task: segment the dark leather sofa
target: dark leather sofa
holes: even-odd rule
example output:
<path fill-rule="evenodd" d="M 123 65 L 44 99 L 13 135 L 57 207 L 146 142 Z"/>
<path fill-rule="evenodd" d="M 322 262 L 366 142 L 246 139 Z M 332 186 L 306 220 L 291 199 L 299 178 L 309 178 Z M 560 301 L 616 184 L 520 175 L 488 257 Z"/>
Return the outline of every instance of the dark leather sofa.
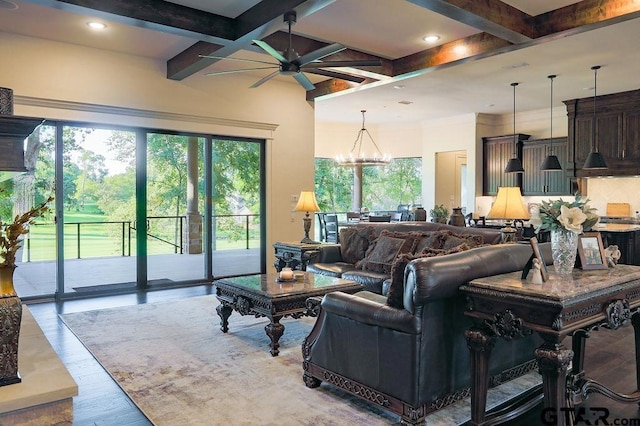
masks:
<path fill-rule="evenodd" d="M 427 414 L 468 396 L 470 385 L 470 356 L 463 333 L 471 326 L 471 321 L 464 315 L 465 299 L 458 290 L 459 286 L 476 278 L 522 270 L 533 251 L 528 244 L 501 244 L 480 247 L 459 253 L 413 260 L 406 267 L 402 309 L 388 306 L 386 297 L 369 291 L 362 291 L 352 295 L 338 292 L 328 294 L 322 300 L 317 321 L 302 345 L 304 380 L 307 387 L 317 387 L 323 380 L 373 404 L 400 415 L 403 424 L 422 424 Z M 536 367 L 533 352 L 541 343 L 535 334 L 510 342 L 498 340 L 493 350 L 490 367 L 490 385 L 494 386 L 532 370 Z M 541 243 L 540 248 L 547 264 L 551 262 L 550 243 Z"/>
<path fill-rule="evenodd" d="M 341 244 L 328 244 L 320 247 L 320 254 L 313 259 L 306 269 L 307 272 L 344 278 L 363 284 L 366 290 L 379 294 L 386 295 L 391 282 L 390 274 L 363 270 L 358 268 L 355 264 L 343 260 Z M 373 230 L 372 239 L 378 236 L 384 231 L 403 233 L 439 231 L 448 231 L 458 234 L 482 236 L 484 244 L 500 244 L 501 236 L 500 231 L 496 229 L 465 227 L 458 227 L 444 224 L 420 221 L 410 222 L 373 223 L 363 222 L 352 225 L 356 228 L 369 228 Z"/>

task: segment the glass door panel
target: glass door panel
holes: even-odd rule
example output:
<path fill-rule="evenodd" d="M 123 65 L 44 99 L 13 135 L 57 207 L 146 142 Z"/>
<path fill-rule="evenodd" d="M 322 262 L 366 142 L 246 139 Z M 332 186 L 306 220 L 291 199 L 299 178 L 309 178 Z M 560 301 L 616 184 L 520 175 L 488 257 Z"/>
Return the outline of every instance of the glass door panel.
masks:
<path fill-rule="evenodd" d="M 41 125 L 25 141 L 25 165 L 28 171 L 23 173 L 7 172 L 0 171 L 0 215 L 3 223 L 11 222 L 14 217 L 45 201 L 48 197 L 53 195 L 55 168 L 55 126 Z M 54 216 L 55 200 L 49 204 L 52 213 L 37 219 L 23 239 L 22 247 L 16 255 L 16 269 L 14 273 L 14 287 L 19 297 L 24 298 L 54 294 L 56 290 L 56 260 Z"/>
<path fill-rule="evenodd" d="M 147 248 L 148 282 L 150 286 L 172 285 L 177 282 L 200 280 L 205 278 L 203 247 L 203 222 L 202 215 L 204 203 L 203 182 L 204 138 L 189 136 L 148 133 L 147 139 Z"/>
<path fill-rule="evenodd" d="M 135 217 L 135 132 L 85 127 L 63 126 L 63 190 L 64 278 L 64 289 L 65 293 L 130 289 L 134 290 L 136 281 L 135 234 L 132 229 Z"/>
<path fill-rule="evenodd" d="M 212 264 L 214 277 L 245 274 L 261 273 L 261 216 L 262 158 L 260 142 L 219 139 L 214 139 L 212 149 L 212 206 Z"/>

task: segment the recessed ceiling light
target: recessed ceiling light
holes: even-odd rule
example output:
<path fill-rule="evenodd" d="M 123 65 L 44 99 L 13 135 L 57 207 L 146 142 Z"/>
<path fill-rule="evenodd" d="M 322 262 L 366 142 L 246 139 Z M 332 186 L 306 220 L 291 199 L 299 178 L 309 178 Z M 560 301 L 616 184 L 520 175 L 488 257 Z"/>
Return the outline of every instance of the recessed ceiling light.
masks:
<path fill-rule="evenodd" d="M 91 21 L 89 22 L 87 22 L 87 24 L 91 29 L 98 30 L 102 30 L 106 29 L 107 25 L 101 22 Z"/>
<path fill-rule="evenodd" d="M 406 100 L 402 100 L 397 103 L 401 104 L 406 105 L 410 105 L 414 102 Z"/>
<path fill-rule="evenodd" d="M 394 89 L 398 89 L 399 90 L 404 88 L 406 86 L 402 85 L 394 85 L 393 87 Z"/>
<path fill-rule="evenodd" d="M 424 41 L 429 43 L 433 43 L 439 40 L 440 38 L 440 36 L 436 35 L 428 35 L 424 37 L 423 38 Z"/>

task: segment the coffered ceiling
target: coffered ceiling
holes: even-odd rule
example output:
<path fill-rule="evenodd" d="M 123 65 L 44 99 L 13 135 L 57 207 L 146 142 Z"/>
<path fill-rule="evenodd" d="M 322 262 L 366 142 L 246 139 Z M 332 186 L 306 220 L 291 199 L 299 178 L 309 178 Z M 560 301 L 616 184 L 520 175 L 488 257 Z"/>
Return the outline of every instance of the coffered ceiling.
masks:
<path fill-rule="evenodd" d="M 561 100 L 593 96 L 593 65 L 603 65 L 598 75 L 598 95 L 638 88 L 637 70 L 640 64 L 640 49 L 635 41 L 640 38 L 640 0 L 484 0 L 480 1 L 446 0 L 189 0 L 131 2 L 127 0 L 94 1 L 90 0 L 0 0 L 0 31 L 15 33 L 153 58 L 165 63 L 168 79 L 181 80 L 197 74 L 251 67 L 249 62 L 203 59 L 199 54 L 265 61 L 273 60 L 251 41 L 260 38 L 281 51 L 287 46 L 286 28 L 281 15 L 288 10 L 296 10 L 299 18 L 293 28 L 295 49 L 302 55 L 329 43 L 342 43 L 347 49 L 322 60 L 338 60 L 379 58 L 383 66 L 361 70 L 347 68 L 340 71 L 364 76 L 368 79 L 359 84 L 341 80 L 308 75 L 317 88 L 299 94 L 316 103 L 316 115 L 319 120 L 360 122 L 360 109 L 368 110 L 367 122 L 409 121 L 470 113 L 504 114 L 510 112 L 513 106 L 511 82 L 518 82 L 518 111 L 542 109 L 549 107 L 549 74 L 558 74 L 554 83 L 555 105 L 562 106 Z M 109 26 L 100 33 L 89 33 L 85 24 L 90 20 L 101 20 Z M 212 87 L 234 78 L 234 74 L 210 76 Z M 438 34 L 440 39 L 430 46 L 421 39 L 427 34 Z M 258 80 L 270 71 L 253 71 L 247 74 Z M 279 80 L 296 84 L 290 76 L 280 76 Z"/>

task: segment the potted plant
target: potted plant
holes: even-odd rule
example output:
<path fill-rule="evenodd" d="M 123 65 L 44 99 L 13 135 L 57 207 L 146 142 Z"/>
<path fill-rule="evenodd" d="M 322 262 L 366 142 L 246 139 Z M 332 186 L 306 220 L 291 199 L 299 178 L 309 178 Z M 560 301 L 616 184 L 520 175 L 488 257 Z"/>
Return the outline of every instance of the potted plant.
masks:
<path fill-rule="evenodd" d="M 20 328 L 22 316 L 22 304 L 14 289 L 13 282 L 13 276 L 16 266 L 16 255 L 23 242 L 22 236 L 29 232 L 29 226 L 37 218 L 49 211 L 47 204 L 52 200 L 52 196 L 43 203 L 32 208 L 26 212 L 15 217 L 13 221 L 0 221 L 0 299 L 2 303 L 2 310 L 0 310 L 0 322 L 2 326 L 2 332 L 0 336 L 0 386 L 18 383 L 22 380 L 18 372 L 18 347 Z"/>
<path fill-rule="evenodd" d="M 435 205 L 433 209 L 430 210 L 431 221 L 435 223 L 446 223 L 449 216 L 449 210 L 442 204 L 438 205 Z"/>

